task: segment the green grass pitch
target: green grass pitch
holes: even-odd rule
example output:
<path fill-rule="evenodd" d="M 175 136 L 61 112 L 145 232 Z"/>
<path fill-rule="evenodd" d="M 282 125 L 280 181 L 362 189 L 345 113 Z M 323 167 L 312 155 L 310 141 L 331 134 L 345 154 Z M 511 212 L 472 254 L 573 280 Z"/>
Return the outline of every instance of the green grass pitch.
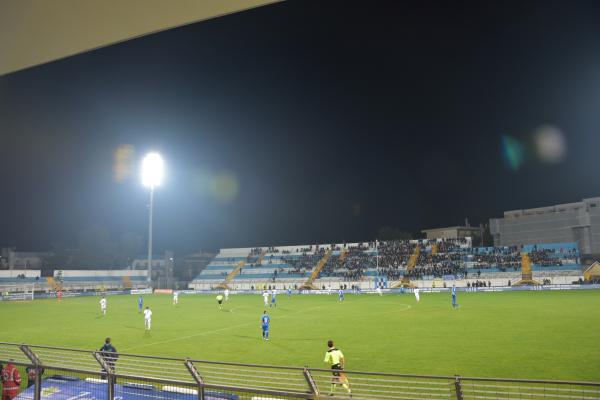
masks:
<path fill-rule="evenodd" d="M 1 341 L 93 349 L 98 349 L 108 335 L 120 352 L 239 362 L 300 366 L 327 367 L 323 362 L 327 339 L 333 339 L 346 356 L 348 370 L 389 371 L 400 373 L 599 381 L 600 377 L 600 291 L 507 292 L 499 293 L 458 293 L 459 309 L 451 309 L 449 294 L 422 294 L 418 304 L 412 294 L 348 295 L 343 303 L 338 302 L 337 295 L 278 295 L 278 308 L 269 310 L 271 318 L 271 341 L 261 341 L 260 318 L 264 309 L 261 295 L 232 295 L 221 311 L 217 307 L 215 296 L 181 294 L 178 306 L 173 306 L 170 295 L 144 295 L 144 306 L 149 305 L 153 311 L 152 333 L 144 333 L 143 316 L 137 312 L 137 295 L 108 296 L 108 315 L 100 316 L 99 297 L 64 298 L 61 304 L 54 299 L 29 302 L 1 302 L 0 307 Z"/>

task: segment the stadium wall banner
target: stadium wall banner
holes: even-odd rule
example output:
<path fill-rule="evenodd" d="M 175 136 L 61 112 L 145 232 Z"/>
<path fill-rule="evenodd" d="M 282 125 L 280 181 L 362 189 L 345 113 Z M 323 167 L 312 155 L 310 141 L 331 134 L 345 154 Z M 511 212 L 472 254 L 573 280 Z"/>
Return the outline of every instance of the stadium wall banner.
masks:
<path fill-rule="evenodd" d="M 528 286 L 498 286 L 473 288 L 461 287 L 455 287 L 458 292 L 494 292 L 517 291 L 563 290 L 577 290 L 600 289 L 600 284 L 572 284 L 570 285 L 550 285 Z M 190 290 L 180 291 L 178 293 L 204 295 L 213 295 L 223 293 L 222 289 L 216 290 Z M 292 290 L 293 295 L 327 295 L 328 291 L 319 290 Z M 452 287 L 441 287 L 437 288 L 425 287 L 420 288 L 421 293 L 449 293 Z M 393 294 L 412 293 L 414 289 L 404 289 L 396 288 L 392 289 L 386 288 L 381 292 Z M 259 290 L 235 291 L 231 290 L 230 295 L 238 294 L 243 295 L 259 295 L 264 292 Z M 363 294 L 369 294 L 378 293 L 374 290 L 363 290 L 358 293 Z M 338 295 L 338 289 L 332 289 L 331 295 Z M 346 289 L 344 294 L 353 294 L 351 289 Z M 279 291 L 279 295 L 287 295 L 287 291 Z"/>
<path fill-rule="evenodd" d="M 481 292 L 520 291 L 562 290 L 587 290 L 600 289 L 600 284 L 573 284 L 569 285 L 550 285 L 528 286 L 500 286 L 472 288 L 460 287 L 456 287 L 457 291 L 462 292 L 472 291 Z M 86 292 L 63 292 L 63 297 L 76 297 L 110 295 L 148 294 L 152 293 L 151 289 L 134 289 L 130 290 L 115 290 L 103 292 L 90 291 Z M 223 290 L 183 290 L 178 293 L 188 294 L 211 295 L 223 293 Z M 295 295 L 301 294 L 326 295 L 328 291 L 318 290 L 294 290 L 291 292 Z M 445 288 L 420 288 L 421 293 L 449 293 L 451 289 L 450 287 Z M 48 299 L 57 297 L 55 292 L 41 293 L 35 292 L 33 298 L 36 299 Z M 254 295 L 260 295 L 263 291 L 235 291 L 231 290 L 229 294 Z M 24 298 L 1 295 L 0 300 L 7 301 L 24 300 Z M 398 294 L 403 294 L 402 289 L 383 289 L 383 293 Z M 162 294 L 172 294 L 173 290 L 169 289 L 156 289 L 153 293 Z M 368 294 L 375 293 L 375 290 L 361 290 L 360 294 Z M 412 289 L 405 289 L 404 293 L 412 293 Z M 332 290 L 332 295 L 337 295 L 337 290 Z M 352 290 L 346 290 L 345 294 L 351 294 Z M 287 292 L 280 291 L 279 295 L 285 295 Z"/>
<path fill-rule="evenodd" d="M 154 294 L 172 294 L 173 292 L 173 290 L 171 289 L 154 289 Z"/>
<path fill-rule="evenodd" d="M 83 297 L 90 296 L 113 295 L 121 295 L 130 294 L 130 290 L 123 290 L 119 291 L 113 290 L 114 291 L 100 292 L 91 291 L 85 292 L 73 292 L 71 291 L 67 292 L 63 292 L 63 298 L 70 297 Z M 47 292 L 49 293 L 44 292 L 44 293 L 34 293 L 34 299 L 43 299 L 56 298 L 57 296 L 55 292 Z"/>
<path fill-rule="evenodd" d="M 132 289 L 131 292 L 132 295 L 145 294 L 152 294 L 152 290 L 151 288 L 148 288 L 144 289 Z"/>

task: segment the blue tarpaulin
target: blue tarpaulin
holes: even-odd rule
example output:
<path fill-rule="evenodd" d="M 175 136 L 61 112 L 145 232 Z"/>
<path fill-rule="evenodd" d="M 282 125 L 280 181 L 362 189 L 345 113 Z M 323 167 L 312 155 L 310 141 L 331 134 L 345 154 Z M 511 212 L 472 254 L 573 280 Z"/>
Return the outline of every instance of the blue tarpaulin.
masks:
<path fill-rule="evenodd" d="M 95 382 L 72 377 L 53 376 L 43 380 L 41 398 L 48 400 L 108 400 L 107 383 L 103 382 Z M 190 394 L 161 390 L 151 385 L 142 385 L 135 383 L 125 383 L 123 384 L 115 384 L 115 400 L 147 400 L 158 399 L 181 400 L 198 400 L 198 394 L 193 394 L 190 390 Z M 208 400 L 238 400 L 240 396 L 233 394 L 205 390 L 204 394 L 204 398 Z M 21 392 L 15 400 L 32 400 L 34 397 L 34 385 Z"/>

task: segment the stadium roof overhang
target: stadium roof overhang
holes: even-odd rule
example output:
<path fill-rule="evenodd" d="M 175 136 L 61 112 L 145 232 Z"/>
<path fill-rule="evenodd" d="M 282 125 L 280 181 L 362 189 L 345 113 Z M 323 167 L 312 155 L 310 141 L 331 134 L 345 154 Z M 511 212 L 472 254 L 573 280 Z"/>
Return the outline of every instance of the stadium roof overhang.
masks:
<path fill-rule="evenodd" d="M 70 0 L 0 0 L 0 75 L 6 74 L 152 33 L 276 2 L 281 0 L 179 0 L 175 2 L 160 0 L 98 0 L 92 1 Z"/>

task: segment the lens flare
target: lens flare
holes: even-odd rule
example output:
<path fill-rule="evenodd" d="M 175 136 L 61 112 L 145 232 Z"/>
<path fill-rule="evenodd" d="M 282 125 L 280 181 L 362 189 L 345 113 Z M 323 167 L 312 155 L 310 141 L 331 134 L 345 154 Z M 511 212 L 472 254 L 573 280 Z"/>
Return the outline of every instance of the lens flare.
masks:
<path fill-rule="evenodd" d="M 558 163 L 562 161 L 566 154 L 566 141 L 564 136 L 560 129 L 551 125 L 544 125 L 537 128 L 535 132 L 534 137 L 537 154 L 541 161 L 549 163 Z"/>
<path fill-rule="evenodd" d="M 513 171 L 517 171 L 522 164 L 524 160 L 524 151 L 523 147 L 520 142 L 516 139 L 507 135 L 502 135 L 501 142 L 503 157 L 508 168 Z"/>
<path fill-rule="evenodd" d="M 217 173 L 213 178 L 211 182 L 210 189 L 212 194 L 216 200 L 222 203 L 229 203 L 234 200 L 237 196 L 239 191 L 239 182 L 236 176 L 231 172 L 227 171 L 223 171 Z"/>
<path fill-rule="evenodd" d="M 120 183 L 131 177 L 133 168 L 134 146 L 126 144 L 123 144 L 118 146 L 113 153 L 113 177 L 116 182 Z"/>

